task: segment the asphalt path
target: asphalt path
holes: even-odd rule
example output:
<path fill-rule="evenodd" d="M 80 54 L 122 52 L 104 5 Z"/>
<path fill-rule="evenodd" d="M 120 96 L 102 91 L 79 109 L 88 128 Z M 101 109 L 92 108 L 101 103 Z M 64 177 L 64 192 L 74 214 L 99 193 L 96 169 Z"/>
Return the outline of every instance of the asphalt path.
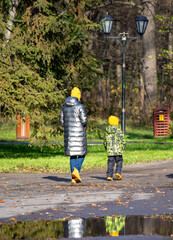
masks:
<path fill-rule="evenodd" d="M 71 177 L 69 173 L 64 174 L 20 173 L 0 173 L 0 224 L 16 221 L 51 220 L 69 218 L 86 218 L 116 215 L 150 215 L 173 214 L 173 160 L 162 161 L 138 164 L 125 165 L 123 169 L 123 179 L 120 181 L 115 179 L 111 182 L 106 181 L 106 169 L 100 169 L 83 172 L 81 172 L 82 182 L 77 184 L 71 184 Z M 162 238 L 159 237 L 155 238 L 152 236 L 146 238 L 140 235 L 138 239 L 170 239 L 166 237 Z M 120 239 L 133 239 L 133 235 L 131 238 L 125 237 Z"/>

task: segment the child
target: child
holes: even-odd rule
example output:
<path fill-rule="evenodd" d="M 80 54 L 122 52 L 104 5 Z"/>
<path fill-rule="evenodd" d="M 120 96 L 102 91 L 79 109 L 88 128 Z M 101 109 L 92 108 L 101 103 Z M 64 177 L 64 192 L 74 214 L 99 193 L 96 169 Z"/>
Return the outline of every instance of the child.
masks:
<path fill-rule="evenodd" d="M 116 166 L 115 175 L 118 180 L 121 180 L 122 178 L 122 168 L 123 162 L 122 151 L 126 150 L 125 149 L 125 140 L 124 135 L 121 130 L 118 126 L 119 120 L 117 117 L 111 115 L 108 120 L 109 125 L 106 128 L 104 143 L 104 145 L 107 151 L 108 160 L 107 165 L 107 179 L 108 181 L 112 181 L 113 179 L 113 175 L 115 163 L 116 161 Z"/>

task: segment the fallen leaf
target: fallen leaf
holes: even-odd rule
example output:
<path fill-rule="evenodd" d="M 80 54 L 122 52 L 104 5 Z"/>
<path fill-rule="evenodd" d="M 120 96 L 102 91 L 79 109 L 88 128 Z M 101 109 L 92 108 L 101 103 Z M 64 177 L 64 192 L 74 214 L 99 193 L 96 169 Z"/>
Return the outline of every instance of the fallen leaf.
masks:
<path fill-rule="evenodd" d="M 163 191 L 157 190 L 156 193 L 166 193 Z"/>

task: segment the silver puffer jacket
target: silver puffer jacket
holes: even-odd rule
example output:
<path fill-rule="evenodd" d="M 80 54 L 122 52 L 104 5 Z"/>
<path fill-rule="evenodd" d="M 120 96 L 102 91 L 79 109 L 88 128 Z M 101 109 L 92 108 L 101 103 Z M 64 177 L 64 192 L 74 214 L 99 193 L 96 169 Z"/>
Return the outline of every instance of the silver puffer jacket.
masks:
<path fill-rule="evenodd" d="M 60 115 L 59 121 L 60 125 L 64 127 L 64 141 L 65 155 L 68 156 L 83 156 L 87 154 L 87 148 L 86 133 L 85 126 L 86 128 L 88 122 L 84 107 L 83 106 L 78 100 L 76 97 L 71 97 L 71 96 L 66 98 L 65 103 L 65 104 L 62 108 Z"/>

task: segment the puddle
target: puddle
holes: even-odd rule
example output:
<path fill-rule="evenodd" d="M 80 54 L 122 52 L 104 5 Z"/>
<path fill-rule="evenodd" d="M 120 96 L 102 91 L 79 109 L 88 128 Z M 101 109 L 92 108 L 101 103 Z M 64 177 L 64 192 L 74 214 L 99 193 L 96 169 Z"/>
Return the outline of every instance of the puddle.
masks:
<path fill-rule="evenodd" d="M 133 235 L 148 235 L 173 236 L 173 215 L 145 216 L 126 216 L 117 215 L 112 216 L 93 218 L 79 218 L 67 220 L 63 221 L 64 220 L 56 221 L 58 220 L 46 221 L 31 221 L 11 223 L 0 225 L 0 239 L 49 239 L 72 238 L 92 237 L 101 236 L 110 236 Z"/>

